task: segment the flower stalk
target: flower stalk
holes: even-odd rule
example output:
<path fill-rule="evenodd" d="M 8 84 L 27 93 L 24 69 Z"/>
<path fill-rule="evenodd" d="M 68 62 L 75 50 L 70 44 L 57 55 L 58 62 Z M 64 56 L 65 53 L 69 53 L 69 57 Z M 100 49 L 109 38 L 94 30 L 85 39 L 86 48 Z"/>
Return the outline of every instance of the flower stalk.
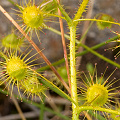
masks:
<path fill-rule="evenodd" d="M 118 111 L 105 108 L 100 107 L 86 106 L 81 106 L 80 108 L 79 106 L 79 111 L 78 109 L 79 113 L 83 111 L 90 110 L 94 110 L 101 111 L 113 114 L 120 115 L 120 112 Z"/>
<path fill-rule="evenodd" d="M 76 32 L 76 28 L 74 25 L 69 27 L 70 29 L 70 63 L 71 77 L 71 96 L 73 100 L 77 103 L 78 103 L 77 88 L 76 73 L 76 68 L 75 53 L 75 42 Z M 78 120 L 78 115 L 79 117 L 77 106 L 73 103 L 72 102 L 72 107 L 73 113 L 72 120 Z"/>

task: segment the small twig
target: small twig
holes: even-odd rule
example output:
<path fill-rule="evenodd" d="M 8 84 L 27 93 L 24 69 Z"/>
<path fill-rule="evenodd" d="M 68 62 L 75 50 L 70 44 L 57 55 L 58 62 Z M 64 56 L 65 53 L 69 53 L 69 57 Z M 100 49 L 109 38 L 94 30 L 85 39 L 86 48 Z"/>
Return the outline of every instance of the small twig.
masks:
<path fill-rule="evenodd" d="M 69 68 L 69 67 L 67 55 L 66 45 L 65 41 L 64 32 L 63 26 L 63 22 L 61 18 L 59 18 L 60 26 L 61 31 L 62 43 L 64 52 L 64 56 L 66 65 L 67 72 L 69 85 L 71 89 L 70 77 Z M 62 16 L 61 12 L 58 7 L 58 12 L 59 16 Z M 60 4 L 60 0 L 58 0 L 59 5 Z"/>
<path fill-rule="evenodd" d="M 0 11 L 11 21 L 14 25 L 23 35 L 30 43 L 35 49 L 44 60 L 50 67 L 55 74 L 65 87 L 69 93 L 70 95 L 70 89 L 66 83 L 62 78 L 57 71 L 52 65 L 50 62 L 38 47 L 33 41 L 33 40 L 30 39 L 30 38 L 23 30 L 15 21 L 2 7 L 0 4 Z"/>

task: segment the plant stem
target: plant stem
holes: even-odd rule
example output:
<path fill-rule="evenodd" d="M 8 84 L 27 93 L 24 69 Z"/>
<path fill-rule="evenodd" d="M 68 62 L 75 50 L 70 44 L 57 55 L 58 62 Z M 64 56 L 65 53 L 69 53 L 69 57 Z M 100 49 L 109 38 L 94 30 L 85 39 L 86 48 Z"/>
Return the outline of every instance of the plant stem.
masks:
<path fill-rule="evenodd" d="M 76 28 L 74 25 L 69 27 L 70 29 L 70 63 L 71 77 L 71 98 L 78 104 L 77 88 L 76 75 L 76 69 L 75 54 L 75 42 L 76 32 Z M 72 120 L 78 120 L 78 116 L 79 116 L 77 107 L 72 101 L 72 111 L 73 113 Z"/>
<path fill-rule="evenodd" d="M 68 79 L 69 87 L 71 88 L 70 82 L 70 78 L 69 67 L 67 55 L 66 45 L 65 40 L 64 31 L 63 26 L 63 22 L 61 18 L 59 18 L 60 26 L 61 33 L 62 41 L 63 48 L 65 61 L 67 71 Z M 62 16 L 61 12 L 58 7 L 58 15 L 61 16 Z M 59 5 L 60 4 L 60 0 L 58 0 Z"/>
<path fill-rule="evenodd" d="M 108 109 L 100 107 L 86 106 L 82 106 L 77 109 L 79 109 L 79 113 L 83 111 L 90 110 L 94 110 L 101 111 L 113 114 L 120 115 L 120 112 L 115 110 Z"/>
<path fill-rule="evenodd" d="M 108 21 L 96 19 L 76 19 L 78 20 L 73 20 L 73 22 L 80 21 L 90 21 L 103 22 L 108 23 L 115 24 L 120 26 L 120 23 L 116 22 Z"/>
<path fill-rule="evenodd" d="M 89 1 L 90 0 L 83 0 L 83 1 L 78 10 L 76 14 L 75 15 L 74 19 L 72 20 L 76 20 L 80 18 L 81 18 L 81 17 L 83 13 L 84 11 L 85 13 L 85 9 Z M 78 22 L 76 22 L 75 24 L 77 27 Z"/>
<path fill-rule="evenodd" d="M 53 0 L 58 7 L 65 18 L 68 24 L 71 25 L 72 21 L 72 20 L 62 7 L 58 2 L 57 0 Z"/>

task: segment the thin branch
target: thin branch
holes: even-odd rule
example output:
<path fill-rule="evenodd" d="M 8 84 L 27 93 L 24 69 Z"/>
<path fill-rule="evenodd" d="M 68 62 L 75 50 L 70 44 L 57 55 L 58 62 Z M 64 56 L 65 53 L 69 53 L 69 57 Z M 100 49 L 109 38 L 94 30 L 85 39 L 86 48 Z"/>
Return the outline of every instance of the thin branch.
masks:
<path fill-rule="evenodd" d="M 64 53 L 64 55 L 66 66 L 68 78 L 69 86 L 71 89 L 70 78 L 69 67 L 67 55 L 66 45 L 65 41 L 64 32 L 63 26 L 63 22 L 61 18 L 59 18 L 60 26 L 61 32 L 62 42 Z M 58 7 L 58 12 L 59 16 L 62 16 L 61 12 Z M 60 0 L 58 0 L 59 5 L 60 4 Z"/>

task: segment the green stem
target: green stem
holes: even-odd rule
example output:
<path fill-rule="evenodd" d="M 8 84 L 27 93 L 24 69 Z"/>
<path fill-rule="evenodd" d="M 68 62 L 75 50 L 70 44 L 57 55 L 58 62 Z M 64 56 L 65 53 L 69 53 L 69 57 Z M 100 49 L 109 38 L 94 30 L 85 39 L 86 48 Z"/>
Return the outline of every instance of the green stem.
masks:
<path fill-rule="evenodd" d="M 98 57 L 111 64 L 119 68 L 120 68 L 120 65 L 118 63 L 114 62 L 111 60 L 98 53 L 87 46 L 83 44 L 80 45 L 85 48 L 85 49 L 89 51 Z"/>
<path fill-rule="evenodd" d="M 115 24 L 120 26 L 120 23 L 109 21 L 102 20 L 96 19 L 76 19 L 78 20 L 74 20 L 73 22 L 80 21 L 90 21 L 103 22 L 108 23 Z"/>
<path fill-rule="evenodd" d="M 93 20 L 90 24 L 89 26 L 88 24 L 88 26 L 84 33 L 81 37 L 80 39 L 80 43 L 82 43 L 82 42 L 87 35 L 87 34 L 93 23 Z"/>
<path fill-rule="evenodd" d="M 78 10 L 76 14 L 75 15 L 74 19 L 72 20 L 75 20 L 80 19 L 83 13 L 84 12 L 87 5 L 89 1 L 90 0 L 83 0 L 83 1 Z M 75 23 L 76 27 L 78 23 L 78 22 L 77 20 Z"/>
<path fill-rule="evenodd" d="M 51 27 L 49 27 L 44 24 L 45 29 L 47 29 L 59 35 L 61 35 L 61 32 Z M 66 34 L 64 34 L 65 38 L 68 38 L 66 39 L 70 40 L 70 36 Z M 76 38 L 76 43 L 79 44 L 80 43 Z"/>
<path fill-rule="evenodd" d="M 70 25 L 72 22 L 72 20 L 62 7 L 58 2 L 57 0 L 53 0 L 58 7 L 65 18 L 68 24 Z"/>
<path fill-rule="evenodd" d="M 83 111 L 90 110 L 94 110 L 101 111 L 113 114 L 120 115 L 120 112 L 115 110 L 108 109 L 100 107 L 96 107 L 88 106 L 82 106 L 78 108 L 79 110 L 78 109 L 79 113 Z"/>
<path fill-rule="evenodd" d="M 74 25 L 69 27 L 70 29 L 70 63 L 71 77 L 71 98 L 78 104 L 77 88 L 76 75 L 76 69 L 75 54 L 75 40 L 76 32 L 76 28 Z M 72 111 L 73 113 L 72 120 L 78 120 L 78 116 L 79 116 L 78 112 L 77 105 L 72 102 Z"/>

